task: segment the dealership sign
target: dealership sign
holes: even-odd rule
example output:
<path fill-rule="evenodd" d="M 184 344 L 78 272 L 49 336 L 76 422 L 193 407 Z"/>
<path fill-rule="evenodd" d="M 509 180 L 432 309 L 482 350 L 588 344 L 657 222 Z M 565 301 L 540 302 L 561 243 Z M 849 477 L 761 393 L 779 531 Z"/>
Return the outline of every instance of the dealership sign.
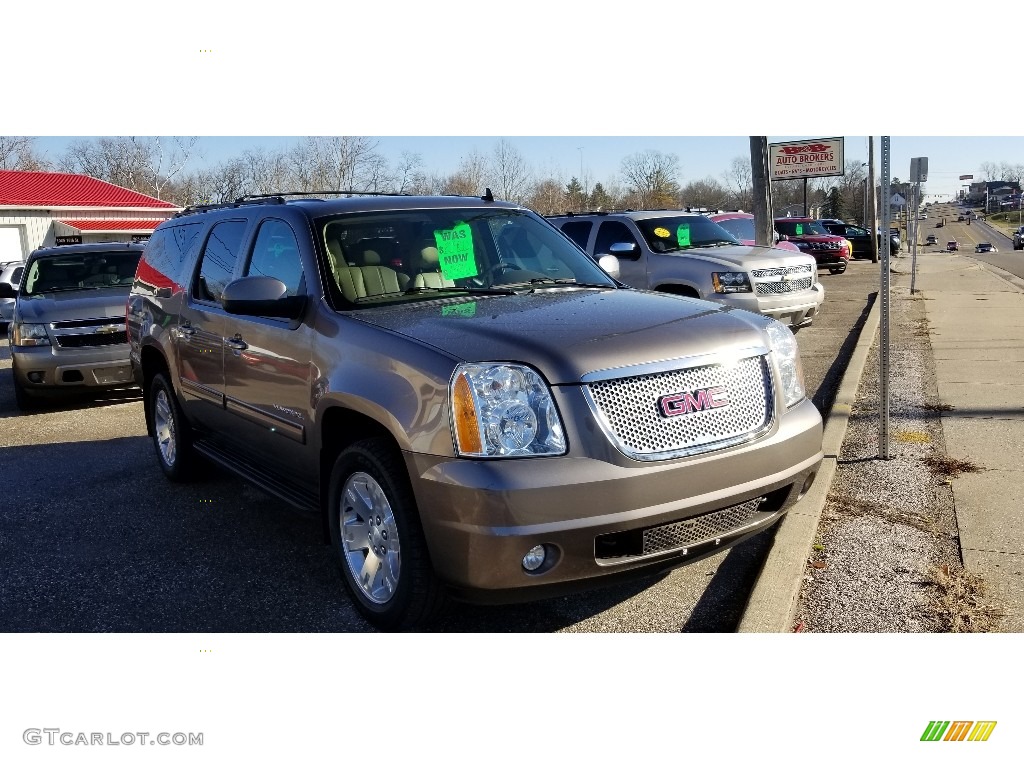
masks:
<path fill-rule="evenodd" d="M 770 179 L 775 180 L 839 176 L 844 175 L 843 137 L 812 139 L 797 142 L 769 143 Z"/>

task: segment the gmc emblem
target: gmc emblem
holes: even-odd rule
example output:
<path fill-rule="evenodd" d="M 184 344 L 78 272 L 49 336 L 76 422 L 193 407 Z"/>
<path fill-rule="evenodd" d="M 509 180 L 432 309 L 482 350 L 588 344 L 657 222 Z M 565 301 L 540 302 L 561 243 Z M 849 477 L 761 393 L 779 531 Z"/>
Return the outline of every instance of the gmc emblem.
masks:
<path fill-rule="evenodd" d="M 672 417 L 700 411 L 705 411 L 730 405 L 725 387 L 718 386 L 691 392 L 665 395 L 658 399 L 659 409 L 663 417 Z"/>

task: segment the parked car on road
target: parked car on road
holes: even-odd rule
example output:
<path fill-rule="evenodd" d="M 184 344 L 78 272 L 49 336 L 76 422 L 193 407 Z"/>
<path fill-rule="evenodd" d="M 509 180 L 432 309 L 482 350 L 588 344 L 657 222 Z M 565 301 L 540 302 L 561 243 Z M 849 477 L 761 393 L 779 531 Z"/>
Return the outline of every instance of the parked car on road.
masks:
<path fill-rule="evenodd" d="M 982 253 L 997 252 L 997 248 L 990 243 L 985 242 L 976 244 L 975 253 Z"/>
<path fill-rule="evenodd" d="M 711 220 L 725 229 L 743 244 L 751 246 L 756 245 L 756 238 L 753 214 L 740 211 L 730 211 L 728 212 L 712 213 L 706 214 Z M 781 239 L 777 231 L 774 231 L 774 248 L 799 252 L 801 251 L 794 243 Z"/>
<path fill-rule="evenodd" d="M 829 233 L 843 237 L 852 245 L 852 259 L 872 258 L 873 254 L 872 239 L 870 230 L 864 227 L 827 220 L 818 221 Z M 900 244 L 899 236 L 890 233 L 889 239 L 890 245 L 890 253 L 895 254 L 899 252 Z M 880 233 L 874 237 L 880 254 L 883 241 Z"/>
<path fill-rule="evenodd" d="M 188 209 L 158 226 L 145 249 L 127 305 L 131 365 L 144 393 L 146 421 L 159 465 L 169 480 L 184 481 L 199 456 L 318 516 L 353 602 L 369 621 L 384 629 L 421 626 L 451 597 L 487 602 L 528 600 L 669 570 L 729 546 L 773 524 L 807 491 L 822 461 L 822 419 L 804 392 L 797 342 L 785 324 L 720 304 L 623 287 L 539 215 L 523 207 L 494 200 L 489 191 L 481 197 L 420 197 L 339 193 L 327 199 L 244 198 L 236 203 Z M 697 233 L 696 222 L 679 221 L 662 240 L 675 243 Z"/>
<path fill-rule="evenodd" d="M 656 211 L 599 212 L 549 217 L 551 221 L 595 259 L 610 255 L 617 259 L 620 279 L 631 286 L 720 302 L 775 318 L 791 326 L 800 326 L 812 322 L 824 298 L 824 289 L 818 280 L 814 260 L 802 253 L 768 247 L 743 245 L 730 233 L 704 215 L 683 211 L 660 210 Z"/>
<path fill-rule="evenodd" d="M 802 252 L 813 257 L 819 269 L 828 269 L 832 275 L 844 272 L 852 255 L 852 246 L 845 237 L 834 235 L 815 220 L 807 218 L 776 218 L 775 228 L 781 236 L 796 244 Z"/>
<path fill-rule="evenodd" d="M 125 304 L 142 250 L 141 244 L 101 243 L 58 246 L 38 249 L 30 254 L 26 262 L 8 331 L 11 344 L 12 372 L 15 397 L 19 408 L 30 409 L 40 403 L 40 398 L 79 391 L 99 391 L 134 386 L 125 333 Z M 12 293 L 0 286 L 0 297 Z"/>
<path fill-rule="evenodd" d="M 24 267 L 24 262 L 17 261 L 0 264 L 0 286 L 5 286 L 7 295 L 0 298 L 0 327 L 5 328 L 12 319 L 16 293 Z"/>

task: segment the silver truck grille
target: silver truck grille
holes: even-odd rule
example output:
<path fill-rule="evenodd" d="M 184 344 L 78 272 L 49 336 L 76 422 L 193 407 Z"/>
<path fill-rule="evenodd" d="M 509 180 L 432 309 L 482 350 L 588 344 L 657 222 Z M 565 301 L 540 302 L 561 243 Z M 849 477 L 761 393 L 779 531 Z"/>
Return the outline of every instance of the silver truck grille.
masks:
<path fill-rule="evenodd" d="M 812 265 L 807 264 L 795 266 L 752 270 L 751 273 L 754 279 L 762 279 L 786 277 L 790 279 L 795 279 L 798 277 L 812 274 L 813 270 Z"/>
<path fill-rule="evenodd" d="M 636 460 L 649 461 L 692 455 L 749 441 L 769 429 L 773 418 L 773 397 L 767 357 L 760 355 L 743 359 L 732 365 L 717 364 L 588 383 L 586 389 L 591 403 L 609 439 L 626 455 Z M 699 394 L 718 387 L 719 398 L 729 401 L 724 407 L 696 408 L 679 415 L 665 416 L 658 402 L 664 397 L 686 393 Z"/>
<path fill-rule="evenodd" d="M 785 294 L 803 291 L 809 289 L 812 284 L 812 277 L 806 277 L 799 279 L 769 282 L 759 282 L 755 283 L 756 291 L 758 295 L 774 295 Z"/>
<path fill-rule="evenodd" d="M 643 537 L 642 555 L 649 555 L 689 547 L 737 532 L 747 526 L 756 515 L 764 497 L 760 497 L 737 505 L 688 519 L 644 530 Z"/>

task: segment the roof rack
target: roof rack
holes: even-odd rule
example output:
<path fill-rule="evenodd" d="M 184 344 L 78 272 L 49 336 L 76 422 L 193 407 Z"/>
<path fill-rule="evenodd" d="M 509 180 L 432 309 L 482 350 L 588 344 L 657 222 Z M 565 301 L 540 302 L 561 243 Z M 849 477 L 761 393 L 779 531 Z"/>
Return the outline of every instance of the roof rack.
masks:
<path fill-rule="evenodd" d="M 299 197 L 333 195 L 353 197 L 358 196 L 409 196 L 405 193 L 345 190 L 327 190 L 325 191 L 301 191 L 266 193 L 244 195 L 233 201 L 216 203 L 200 204 L 189 206 L 175 214 L 175 218 L 195 213 L 202 213 L 217 209 L 236 208 L 247 205 L 278 204 L 284 204 L 288 202 L 287 197 Z"/>

